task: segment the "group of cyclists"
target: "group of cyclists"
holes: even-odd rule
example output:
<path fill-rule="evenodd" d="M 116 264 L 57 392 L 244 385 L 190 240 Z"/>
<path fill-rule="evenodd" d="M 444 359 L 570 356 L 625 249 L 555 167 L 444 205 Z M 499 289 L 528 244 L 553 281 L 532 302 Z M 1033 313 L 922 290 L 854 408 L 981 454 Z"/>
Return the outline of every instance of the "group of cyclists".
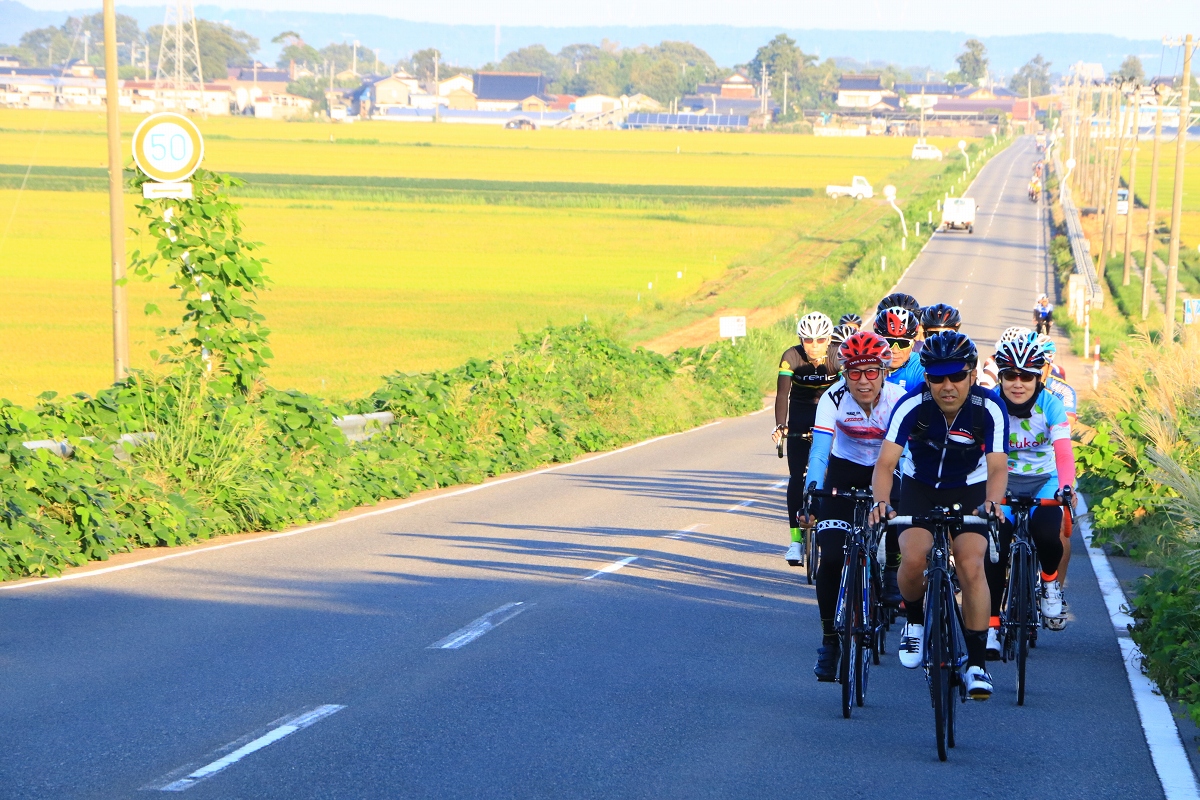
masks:
<path fill-rule="evenodd" d="M 841 652 L 834 624 L 843 564 L 840 558 L 853 522 L 853 503 L 846 498 L 824 496 L 829 491 L 870 490 L 874 499 L 869 524 L 954 507 L 998 522 L 1000 553 L 1005 554 L 1012 537 L 1013 517 L 1005 507 L 1006 494 L 1074 500 L 1075 466 L 1070 433 L 1077 397 L 1054 362 L 1055 346 L 1047 331 L 1009 327 L 983 359 L 974 342 L 962 332 L 959 310 L 941 303 L 923 307 L 910 295 L 897 292 L 884 297 L 868 324 L 855 314 L 841 316 L 836 327 L 825 313 L 811 312 L 797 321 L 798 344 L 784 352 L 779 368 L 773 441 L 786 443 L 790 476 L 786 503 L 792 538 L 784 558 L 793 567 L 805 562 L 805 536 L 815 536 L 821 555 L 814 580 L 823 634 L 814 671 L 819 682 L 835 681 Z M 963 523 L 950 542 L 960 594 L 967 657 L 962 676 L 969 697 L 986 701 L 994 691 L 986 662 L 1000 658 L 999 625 L 1008 558 L 989 559 L 988 527 Z M 923 663 L 925 568 L 935 538 L 922 527 L 889 526 L 885 536 L 881 601 L 901 612 L 905 620 L 898 650 L 899 661 L 909 669 Z M 1061 631 L 1066 625 L 1062 587 L 1071 548 L 1062 507 L 1047 505 L 1033 509 L 1027 525 L 1040 561 L 1039 610 L 1047 628 Z M 805 495 L 820 489 L 819 502 Z"/>
<path fill-rule="evenodd" d="M 1030 181 L 1028 189 L 1028 195 L 1030 200 L 1034 202 L 1038 200 L 1042 190 L 1043 162 L 1039 160 L 1035 165 Z"/>

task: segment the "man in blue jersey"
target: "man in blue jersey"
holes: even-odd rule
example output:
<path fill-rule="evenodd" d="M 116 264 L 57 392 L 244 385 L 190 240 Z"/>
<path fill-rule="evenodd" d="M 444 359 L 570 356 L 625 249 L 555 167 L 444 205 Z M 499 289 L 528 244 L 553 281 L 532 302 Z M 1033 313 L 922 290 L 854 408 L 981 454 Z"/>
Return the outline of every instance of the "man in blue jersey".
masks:
<path fill-rule="evenodd" d="M 959 504 L 965 510 L 995 515 L 1004 499 L 1008 475 L 1008 415 L 994 393 L 974 385 L 977 351 L 972 341 L 960 333 L 947 331 L 928 338 L 921 354 L 926 382 L 909 392 L 895 408 L 873 473 L 872 488 L 877 504 L 871 515 L 874 523 L 885 516 L 923 514 L 935 508 Z M 992 682 L 986 670 L 986 645 L 990 600 L 983 562 L 988 548 L 986 531 L 968 524 L 953 537 L 952 548 L 963 597 L 962 606 L 967 649 L 967 662 L 964 677 L 968 694 L 975 700 L 987 700 L 993 691 Z M 912 526 L 900 534 L 902 557 L 898 582 L 905 601 L 908 622 L 901 637 L 899 656 L 903 666 L 913 669 L 923 663 L 925 568 L 933 540 L 930 531 Z M 896 511 L 889 504 L 896 467 L 906 446 L 910 451 Z"/>

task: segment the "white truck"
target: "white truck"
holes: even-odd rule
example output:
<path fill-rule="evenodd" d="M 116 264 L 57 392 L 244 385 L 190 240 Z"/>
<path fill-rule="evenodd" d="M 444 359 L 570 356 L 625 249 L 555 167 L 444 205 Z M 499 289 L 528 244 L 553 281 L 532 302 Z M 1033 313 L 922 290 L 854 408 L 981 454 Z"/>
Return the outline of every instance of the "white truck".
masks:
<path fill-rule="evenodd" d="M 854 176 L 851 185 L 847 186 L 837 185 L 827 185 L 826 192 L 829 197 L 835 199 L 841 196 L 850 196 L 860 200 L 874 197 L 873 187 L 863 176 Z"/>
<path fill-rule="evenodd" d="M 940 229 L 944 231 L 953 229 L 964 230 L 972 234 L 976 215 L 976 204 L 973 198 L 965 197 L 959 198 L 949 198 L 944 201 Z"/>

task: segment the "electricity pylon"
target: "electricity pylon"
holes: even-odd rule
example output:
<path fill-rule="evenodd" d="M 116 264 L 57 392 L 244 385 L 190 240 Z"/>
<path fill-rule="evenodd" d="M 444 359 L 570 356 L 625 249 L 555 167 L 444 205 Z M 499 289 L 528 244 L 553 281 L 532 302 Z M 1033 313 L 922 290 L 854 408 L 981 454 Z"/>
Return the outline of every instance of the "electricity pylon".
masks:
<path fill-rule="evenodd" d="M 167 4 L 162 31 L 155 81 L 155 88 L 160 104 L 165 91 L 174 92 L 175 112 L 186 112 L 185 93 L 196 90 L 199 104 L 198 111 L 204 112 L 204 83 L 193 4 L 192 0 L 174 0 Z"/>

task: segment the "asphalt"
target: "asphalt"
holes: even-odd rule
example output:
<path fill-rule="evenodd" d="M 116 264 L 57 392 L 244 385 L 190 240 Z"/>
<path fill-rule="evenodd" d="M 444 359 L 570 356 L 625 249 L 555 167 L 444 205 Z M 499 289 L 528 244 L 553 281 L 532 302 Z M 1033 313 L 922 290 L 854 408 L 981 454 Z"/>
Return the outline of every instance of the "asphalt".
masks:
<path fill-rule="evenodd" d="M 72 581 L 0 593 L 0 794 L 7 798 L 141 797 L 265 733 L 285 717 L 331 703 L 345 708 L 250 754 L 185 791 L 193 798 L 556 797 L 1032 797 L 1161 797 L 1107 613 L 1081 542 L 1075 548 L 1067 594 L 1074 618 L 1064 633 L 1044 633 L 1030 663 L 1027 705 L 1016 707 L 1013 668 L 996 665 L 997 696 L 962 708 L 957 746 L 946 763 L 938 763 L 923 675 L 898 666 L 892 641 L 881 665 L 872 670 L 866 706 L 842 720 L 838 685 L 816 683 L 811 670 L 820 634 L 813 591 L 781 557 L 786 538 L 781 480 L 787 475 L 768 438 L 773 420 L 761 412 L 585 462 L 284 538 L 262 540 Z M 938 234 L 902 283 L 924 302 L 961 301 L 970 331 L 987 337 L 1025 319 L 1041 267 L 1036 210 L 1023 196 L 1033 148 L 1018 143 L 986 166 L 972 190 L 983 210 L 975 234 Z M 459 649 L 429 649 L 474 620 L 514 602 L 519 613 Z M 599 570 L 633 556 L 624 568 L 593 577 Z"/>

